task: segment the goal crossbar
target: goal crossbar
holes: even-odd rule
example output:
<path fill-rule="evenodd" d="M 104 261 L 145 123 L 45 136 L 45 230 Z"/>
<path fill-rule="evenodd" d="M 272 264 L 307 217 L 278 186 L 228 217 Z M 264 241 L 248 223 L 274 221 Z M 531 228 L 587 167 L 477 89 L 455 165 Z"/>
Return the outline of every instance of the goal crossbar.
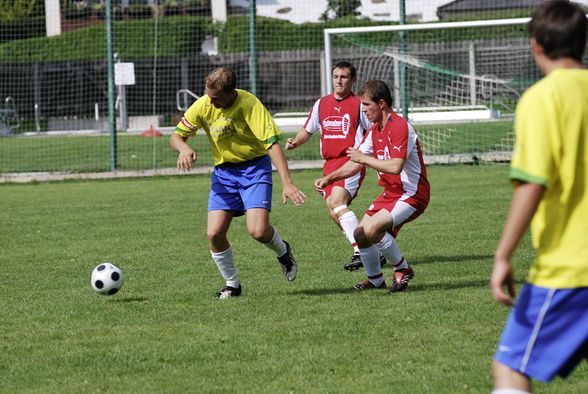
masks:
<path fill-rule="evenodd" d="M 332 57 L 332 35 L 380 32 L 398 32 L 460 28 L 483 27 L 519 25 L 529 23 L 530 17 L 525 18 L 498 19 L 490 20 L 474 21 L 429 23 L 417 24 L 391 25 L 362 27 L 336 28 L 330 28 L 324 29 L 324 41 L 325 65 L 324 71 L 325 81 L 329 81 L 333 62 Z M 333 93 L 331 84 L 327 83 L 327 94 Z"/>

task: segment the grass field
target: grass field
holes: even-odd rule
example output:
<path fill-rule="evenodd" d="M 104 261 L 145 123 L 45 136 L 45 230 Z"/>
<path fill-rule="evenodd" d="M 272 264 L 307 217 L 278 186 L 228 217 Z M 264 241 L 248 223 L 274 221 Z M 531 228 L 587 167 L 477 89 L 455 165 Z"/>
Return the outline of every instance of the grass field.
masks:
<path fill-rule="evenodd" d="M 81 173 L 111 171 L 110 137 L 106 133 L 99 135 L 84 135 L 54 136 L 41 135 L 27 136 L 18 135 L 0 138 L 0 173 L 37 172 L 59 172 L 68 171 Z M 430 155 L 441 155 L 484 152 L 502 149 L 501 145 L 508 142 L 508 138 L 512 131 L 512 122 L 508 121 L 457 124 L 453 125 L 420 125 L 417 129 L 425 154 Z M 125 171 L 168 168 L 175 167 L 177 156 L 169 147 L 167 136 L 156 138 L 146 138 L 136 134 L 118 133 L 117 138 L 117 169 Z M 319 151 L 319 139 L 318 135 L 296 150 L 287 152 L 288 160 L 320 160 Z M 202 132 L 189 142 L 199 153 L 198 165 L 211 166 L 212 162 L 208 141 Z"/>
<path fill-rule="evenodd" d="M 67 182 L 0 185 L 2 206 L 0 240 L 2 279 L 0 287 L 0 393 L 199 393 L 203 392 L 326 393 L 488 393 L 491 389 L 490 362 L 508 310 L 493 301 L 487 285 L 494 251 L 511 195 L 505 165 L 482 166 L 434 166 L 429 168 L 433 199 L 425 215 L 402 229 L 398 242 L 417 273 L 407 292 L 397 294 L 379 291 L 356 293 L 350 288 L 364 276 L 363 272 L 346 273 L 341 267 L 351 256 L 350 247 L 330 219 L 319 196 L 312 192 L 312 181 L 321 173 L 316 170 L 293 172 L 294 181 L 308 194 L 307 203 L 301 207 L 279 205 L 280 186 L 275 187 L 272 221 L 292 246 L 301 268 L 296 282 L 286 284 L 273 255 L 246 235 L 243 218 L 236 219 L 229 233 L 244 290 L 241 298 L 219 301 L 213 295 L 223 284 L 207 249 L 205 227 L 209 176 L 201 176 L 83 182 Z M 127 276 L 122 292 L 110 298 L 93 293 L 89 281 L 93 267 L 105 259 L 120 264 Z M 582 364 L 569 380 L 536 385 L 536 393 L 588 393 L 588 365 Z M 527 236 L 516 254 L 515 263 L 520 286 L 534 255 Z M 353 206 L 357 212 L 363 211 L 379 191 L 372 171 Z"/>

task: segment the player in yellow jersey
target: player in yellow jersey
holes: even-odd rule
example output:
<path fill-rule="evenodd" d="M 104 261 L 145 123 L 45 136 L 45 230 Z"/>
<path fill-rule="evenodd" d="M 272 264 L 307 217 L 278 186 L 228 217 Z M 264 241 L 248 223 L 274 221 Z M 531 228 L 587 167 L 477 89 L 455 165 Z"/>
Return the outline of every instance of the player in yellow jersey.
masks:
<path fill-rule="evenodd" d="M 546 76 L 525 92 L 517 106 L 515 122 L 516 140 L 510 175 L 515 186 L 510 209 L 494 259 L 494 267 L 490 283 L 494 298 L 500 303 L 512 305 L 515 297 L 514 276 L 511 260 L 514 250 L 530 224 L 536 256 L 533 266 L 507 321 L 494 358 L 493 367 L 495 394 L 531 393 L 531 379 L 550 382 L 556 375 L 567 377 L 580 362 L 588 359 L 588 72 L 581 61 L 586 44 L 587 24 L 585 13 L 580 6 L 568 1 L 545 1 L 539 6 L 528 25 L 532 51 L 537 65 Z"/>
<path fill-rule="evenodd" d="M 217 297 L 222 299 L 241 295 L 242 290 L 227 233 L 233 217 L 245 214 L 247 230 L 252 237 L 275 252 L 285 278 L 289 281 L 294 281 L 297 274 L 297 265 L 289 244 L 283 240 L 277 230 L 269 222 L 272 198 L 272 161 L 282 182 L 282 202 L 286 203 L 290 198 L 296 206 L 303 204 L 305 196 L 292 182 L 284 153 L 279 143 L 279 131 L 269 112 L 255 96 L 248 92 L 236 88 L 236 76 L 232 70 L 220 67 L 212 71 L 205 80 L 205 95 L 201 97 L 187 110 L 170 139 L 170 144 L 178 153 L 177 168 L 182 171 L 190 170 L 198 154 L 186 143 L 187 139 L 195 134 L 198 129 L 203 129 L 209 141 L 215 166 L 211 178 L 211 190 L 209 196 L 207 234 L 212 257 L 225 281 L 225 286 L 217 293 Z"/>

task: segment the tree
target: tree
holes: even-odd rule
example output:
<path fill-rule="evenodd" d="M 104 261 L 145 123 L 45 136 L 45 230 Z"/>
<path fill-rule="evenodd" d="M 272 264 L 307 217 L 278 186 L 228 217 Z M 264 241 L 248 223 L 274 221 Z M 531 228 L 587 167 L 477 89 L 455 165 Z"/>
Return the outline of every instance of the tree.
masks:
<path fill-rule="evenodd" d="M 361 0 L 328 0 L 327 10 L 321 15 L 321 19 L 325 21 L 342 17 L 351 16 L 357 16 L 361 14 L 357 10 L 361 5 Z"/>

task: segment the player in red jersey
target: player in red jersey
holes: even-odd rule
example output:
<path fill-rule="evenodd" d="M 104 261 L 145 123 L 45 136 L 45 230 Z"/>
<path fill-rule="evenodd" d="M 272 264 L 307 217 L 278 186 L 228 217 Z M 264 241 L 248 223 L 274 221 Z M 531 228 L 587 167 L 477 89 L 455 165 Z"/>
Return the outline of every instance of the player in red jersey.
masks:
<path fill-rule="evenodd" d="M 393 112 L 390 90 L 383 81 L 373 80 L 366 83 L 360 91 L 362 110 L 373 125 L 358 148 L 347 148 L 347 155 L 350 161 L 337 170 L 315 181 L 315 189 L 320 192 L 334 182 L 362 171 L 367 165 L 378 172 L 379 184 L 384 187 L 383 193 L 377 197 L 365 213 L 354 234 L 368 279 L 355 285 L 356 290 L 387 288 L 379 262 L 380 253 L 394 265 L 394 275 L 392 279 L 391 291 L 396 292 L 405 290 L 414 274 L 396 243 L 395 237 L 403 224 L 414 219 L 424 212 L 429 202 L 430 188 L 426 173 L 426 169 L 417 135 L 411 124 Z"/>
<path fill-rule="evenodd" d="M 321 155 L 325 161 L 323 174 L 327 175 L 340 167 L 349 160 L 346 153 L 348 147 L 358 147 L 371 124 L 362 112 L 359 97 L 352 92 L 352 88 L 357 78 L 355 67 L 349 62 L 339 62 L 332 67 L 332 80 L 334 93 L 320 98 L 315 102 L 304 126 L 294 138 L 289 138 L 286 143 L 286 149 L 294 149 L 308 141 L 314 134 L 320 131 L 321 135 L 320 143 Z M 353 235 L 358 224 L 358 220 L 354 212 L 347 207 L 355 197 L 365 176 L 365 169 L 357 173 L 328 185 L 321 192 L 325 199 L 331 218 L 342 230 L 354 249 L 354 253 L 351 262 L 343 267 L 349 271 L 359 269 L 362 265 L 358 248 Z"/>

